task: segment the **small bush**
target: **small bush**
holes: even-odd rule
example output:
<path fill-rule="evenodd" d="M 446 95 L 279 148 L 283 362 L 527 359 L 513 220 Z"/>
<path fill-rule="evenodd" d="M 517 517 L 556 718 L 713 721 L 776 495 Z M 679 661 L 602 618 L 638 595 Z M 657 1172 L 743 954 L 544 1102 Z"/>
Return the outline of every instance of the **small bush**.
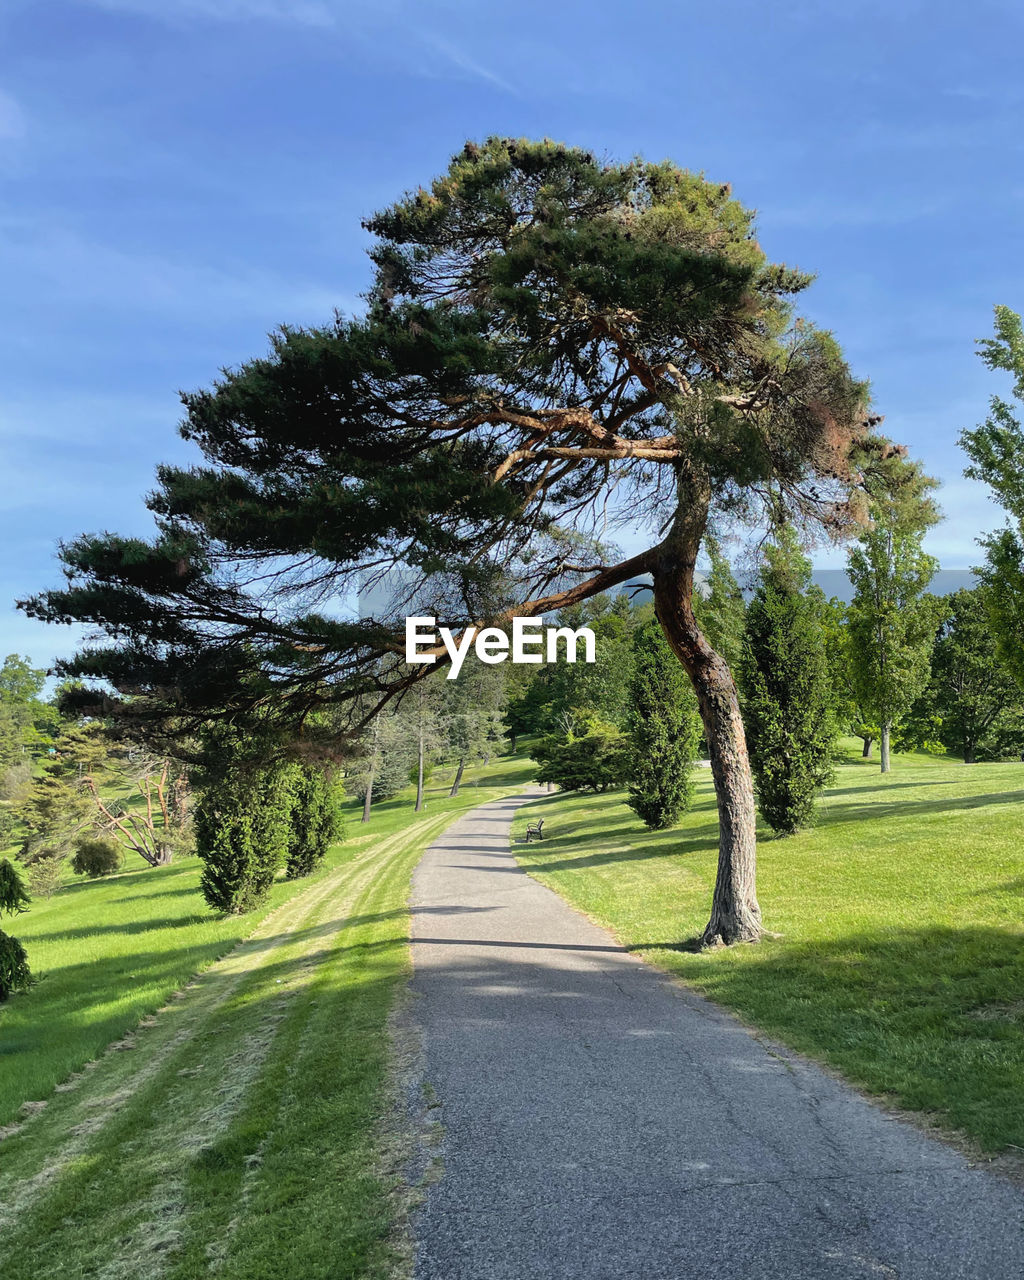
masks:
<path fill-rule="evenodd" d="M 538 781 L 555 783 L 564 790 L 575 791 L 588 790 L 601 792 L 626 785 L 630 775 L 630 744 L 628 738 L 614 726 L 589 713 L 582 713 L 567 736 L 551 735 L 541 740 L 534 749 L 533 756 L 540 766 L 536 775 Z"/>
<path fill-rule="evenodd" d="M 49 899 L 63 884 L 66 851 L 63 847 L 52 845 L 37 846 L 29 855 L 21 858 L 26 867 L 30 888 L 33 896 Z"/>
<path fill-rule="evenodd" d="M 123 863 L 122 849 L 117 842 L 107 837 L 95 837 L 85 836 L 77 840 L 75 853 L 71 865 L 75 874 L 95 878 L 110 874 L 120 869 Z"/>

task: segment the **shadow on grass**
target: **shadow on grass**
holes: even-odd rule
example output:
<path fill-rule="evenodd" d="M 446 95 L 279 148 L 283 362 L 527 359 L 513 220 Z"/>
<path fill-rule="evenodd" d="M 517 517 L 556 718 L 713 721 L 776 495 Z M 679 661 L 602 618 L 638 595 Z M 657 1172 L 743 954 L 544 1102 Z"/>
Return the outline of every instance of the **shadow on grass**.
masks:
<path fill-rule="evenodd" d="M 962 781 L 958 778 L 915 781 L 893 782 L 887 781 L 880 774 L 876 786 L 877 790 L 887 792 L 893 790 L 956 785 Z M 866 782 L 860 785 L 847 787 L 827 788 L 823 795 L 825 799 L 835 796 L 844 795 L 860 795 L 872 790 L 871 783 Z"/>
<path fill-rule="evenodd" d="M 850 821 L 877 820 L 884 812 L 886 819 L 892 819 L 896 810 L 900 815 L 913 816 L 958 811 L 969 811 L 995 805 L 1024 804 L 1024 789 L 931 800 L 907 800 L 897 799 L 890 802 L 877 798 L 861 804 L 852 803 L 824 804 L 820 807 L 818 821 L 821 826 Z"/>

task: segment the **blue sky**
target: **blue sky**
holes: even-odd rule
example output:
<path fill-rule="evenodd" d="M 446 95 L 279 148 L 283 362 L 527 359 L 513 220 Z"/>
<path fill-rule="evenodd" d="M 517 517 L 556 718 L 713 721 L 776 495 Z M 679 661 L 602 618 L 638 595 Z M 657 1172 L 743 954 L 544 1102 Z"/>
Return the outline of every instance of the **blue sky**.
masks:
<path fill-rule="evenodd" d="M 42 664 L 74 647 L 74 637 L 17 615 L 12 599 L 58 580 L 54 542 L 86 530 L 146 531 L 143 501 L 157 461 L 188 457 L 175 432 L 178 388 L 195 388 L 265 346 L 265 334 L 280 322 L 309 323 L 357 306 L 369 278 L 359 218 L 433 177 L 465 140 L 494 133 L 556 137 L 621 159 L 637 153 L 704 171 L 759 211 L 759 238 L 770 256 L 819 273 L 803 310 L 837 334 L 858 373 L 870 377 L 889 434 L 906 443 L 944 483 L 941 499 L 948 516 L 930 544 L 945 566 L 964 567 L 977 557 L 971 540 L 1000 519 L 983 489 L 963 480 L 957 432 L 980 419 L 997 382 L 974 355 L 974 340 L 990 331 L 993 304 L 1024 308 L 1021 40 L 1024 10 L 1013 0 L 942 3 L 882 0 L 611 4 L 524 0 L 514 5 L 428 0 L 4 0 L 0 18 L 0 558 L 0 655 L 18 649 Z"/>

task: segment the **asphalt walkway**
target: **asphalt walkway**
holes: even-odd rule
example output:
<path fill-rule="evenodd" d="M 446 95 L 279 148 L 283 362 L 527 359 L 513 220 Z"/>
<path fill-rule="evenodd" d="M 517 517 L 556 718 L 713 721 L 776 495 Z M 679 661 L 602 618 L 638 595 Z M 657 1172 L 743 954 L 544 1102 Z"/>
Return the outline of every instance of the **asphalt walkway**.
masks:
<path fill-rule="evenodd" d="M 527 794 L 481 806 L 459 820 L 428 850 L 413 879 L 414 1016 L 422 1032 L 424 1076 L 440 1124 L 443 1173 L 429 1191 L 416 1220 L 416 1280 L 687 1280 L 714 1276 L 729 1280 L 865 1280 L 896 1276 L 901 1280 L 1019 1280 L 1024 1274 L 1024 1194 L 986 1171 L 972 1169 L 960 1154 L 885 1113 L 814 1067 L 767 1047 L 723 1012 L 627 953 L 608 935 L 520 870 L 508 851 L 509 823 L 516 808 L 533 797 Z"/>

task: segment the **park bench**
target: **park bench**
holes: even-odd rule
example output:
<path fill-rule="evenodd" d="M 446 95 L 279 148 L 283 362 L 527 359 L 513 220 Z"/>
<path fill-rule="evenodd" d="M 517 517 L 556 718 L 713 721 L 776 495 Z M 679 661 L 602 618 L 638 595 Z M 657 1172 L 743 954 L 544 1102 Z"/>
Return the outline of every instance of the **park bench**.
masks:
<path fill-rule="evenodd" d="M 542 839 L 542 830 L 544 823 L 544 818 L 528 824 L 526 831 L 526 842 L 530 843 L 532 838 Z"/>

